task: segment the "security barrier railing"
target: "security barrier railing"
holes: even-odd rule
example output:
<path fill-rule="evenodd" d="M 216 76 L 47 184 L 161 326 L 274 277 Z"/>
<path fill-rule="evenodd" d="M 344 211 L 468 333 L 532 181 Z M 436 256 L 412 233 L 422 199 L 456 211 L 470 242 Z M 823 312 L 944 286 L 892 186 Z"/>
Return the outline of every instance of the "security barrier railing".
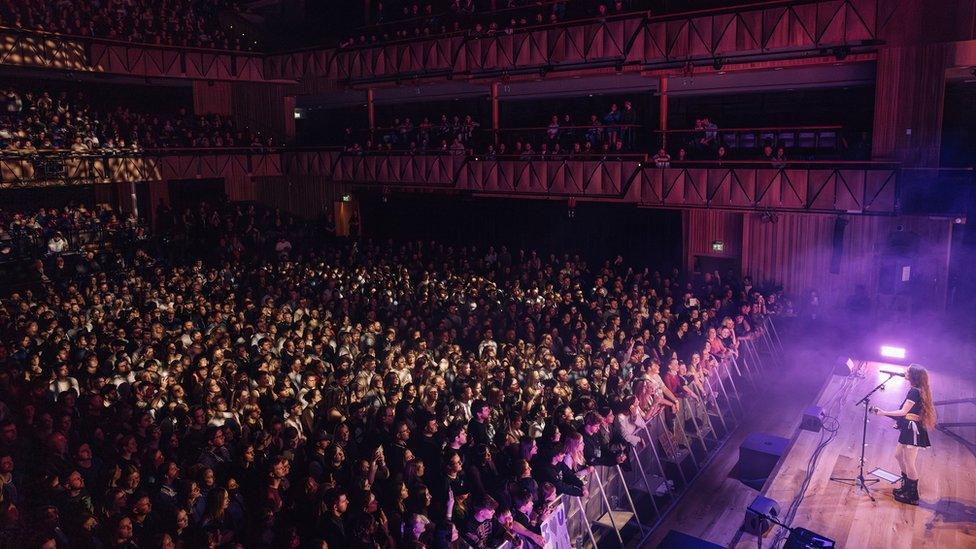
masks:
<path fill-rule="evenodd" d="M 757 387 L 762 375 L 781 359 L 784 352 L 779 332 L 779 319 L 766 315 L 754 336 L 740 340 L 737 352 L 721 359 L 705 378 L 700 395 L 682 398 L 680 412 L 668 422 L 662 412 L 639 422 L 637 431 L 640 441 L 629 452 L 629 466 L 595 466 L 589 474 L 581 474 L 588 489 L 588 497 L 561 496 L 558 503 L 566 517 L 566 531 L 573 548 L 596 548 L 605 537 L 615 538 L 620 546 L 640 546 L 691 486 L 695 479 L 722 446 L 747 412 L 742 396 Z"/>

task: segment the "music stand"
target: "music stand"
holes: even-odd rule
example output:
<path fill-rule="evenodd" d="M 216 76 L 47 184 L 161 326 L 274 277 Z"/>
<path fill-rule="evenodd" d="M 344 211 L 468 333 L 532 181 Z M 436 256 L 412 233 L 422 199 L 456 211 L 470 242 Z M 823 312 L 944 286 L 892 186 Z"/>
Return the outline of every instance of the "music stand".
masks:
<path fill-rule="evenodd" d="M 858 476 L 853 478 L 835 477 L 830 477 L 830 480 L 854 486 L 863 491 L 868 495 L 872 502 L 876 501 L 869 488 L 868 484 L 879 482 L 878 478 L 866 479 L 864 473 L 865 462 L 866 432 L 870 403 L 870 399 L 874 393 L 882 389 L 896 374 L 887 373 L 888 377 L 863 397 L 855 406 L 864 405 L 864 411 L 862 429 L 862 440 L 858 472 Z"/>

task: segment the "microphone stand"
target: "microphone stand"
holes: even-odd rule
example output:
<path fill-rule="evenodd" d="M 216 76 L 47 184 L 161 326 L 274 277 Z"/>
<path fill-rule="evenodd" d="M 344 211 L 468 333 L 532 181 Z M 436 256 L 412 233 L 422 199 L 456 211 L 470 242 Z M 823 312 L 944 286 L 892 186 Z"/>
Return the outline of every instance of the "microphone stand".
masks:
<path fill-rule="evenodd" d="M 884 388 L 885 384 L 893 378 L 896 374 L 888 373 L 888 377 L 863 397 L 855 406 L 859 406 L 863 404 L 864 408 L 862 431 L 862 439 L 859 466 L 859 472 L 858 476 L 854 478 L 830 477 L 830 480 L 854 486 L 866 493 L 872 502 L 876 501 L 869 488 L 868 484 L 879 482 L 878 478 L 866 479 L 864 475 L 866 440 L 866 430 L 868 422 L 868 415 L 870 407 L 870 400 L 874 393 Z"/>

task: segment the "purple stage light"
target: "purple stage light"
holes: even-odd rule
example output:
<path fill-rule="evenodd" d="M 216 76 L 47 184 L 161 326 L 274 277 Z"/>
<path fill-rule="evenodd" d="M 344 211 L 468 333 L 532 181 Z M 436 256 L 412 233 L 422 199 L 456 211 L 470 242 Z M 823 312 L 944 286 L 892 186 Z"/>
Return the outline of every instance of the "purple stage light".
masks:
<path fill-rule="evenodd" d="M 882 345 L 880 349 L 880 354 L 885 357 L 889 358 L 904 359 L 906 356 L 906 349 L 904 348 L 888 345 Z"/>

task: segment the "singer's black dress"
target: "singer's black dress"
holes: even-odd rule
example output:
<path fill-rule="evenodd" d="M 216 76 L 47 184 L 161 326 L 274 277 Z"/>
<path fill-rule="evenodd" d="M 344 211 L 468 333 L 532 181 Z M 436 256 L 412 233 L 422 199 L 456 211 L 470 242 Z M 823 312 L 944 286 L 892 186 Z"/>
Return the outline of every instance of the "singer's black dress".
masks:
<path fill-rule="evenodd" d="M 900 432 L 899 443 L 907 445 L 925 448 L 930 446 L 929 437 L 927 431 L 921 422 L 909 420 L 903 417 L 898 418 L 898 428 Z M 908 393 L 904 402 L 910 400 L 914 402 L 914 404 L 908 413 L 920 416 L 922 409 L 922 396 L 918 388 L 912 387 Z"/>

